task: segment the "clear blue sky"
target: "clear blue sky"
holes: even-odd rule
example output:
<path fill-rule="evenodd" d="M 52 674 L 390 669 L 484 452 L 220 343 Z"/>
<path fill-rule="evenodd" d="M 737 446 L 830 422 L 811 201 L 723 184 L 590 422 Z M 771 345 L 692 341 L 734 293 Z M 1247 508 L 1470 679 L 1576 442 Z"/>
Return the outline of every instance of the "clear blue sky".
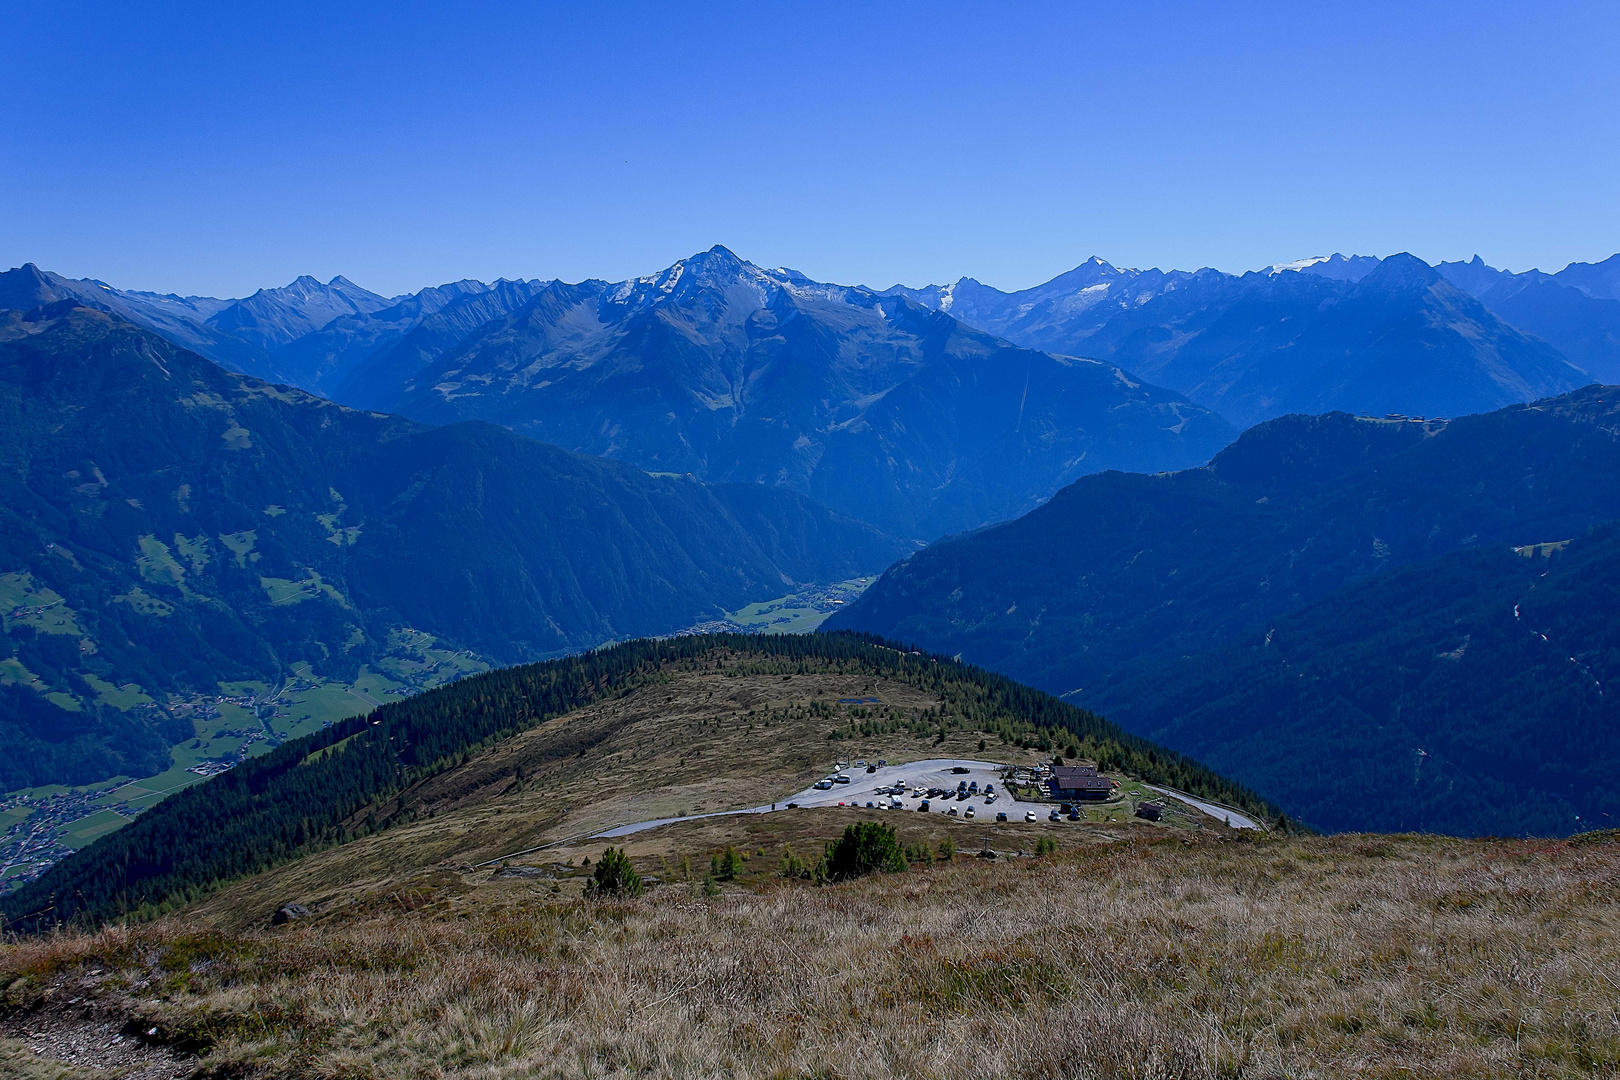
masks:
<path fill-rule="evenodd" d="M 880 286 L 947 281 L 966 274 L 1004 288 L 1030 286 L 1096 253 L 1120 265 L 1240 270 L 1317 253 L 1411 251 L 1430 261 L 1480 254 L 1497 266 L 1552 269 L 1620 251 L 1620 3 L 1054 4 L 339 4 L 6 3 L 0 43 L 0 267 L 28 262 L 129 287 L 236 296 L 310 272 L 392 293 L 469 275 L 622 279 L 720 242 L 762 265 L 790 265 L 820 279 Z"/>

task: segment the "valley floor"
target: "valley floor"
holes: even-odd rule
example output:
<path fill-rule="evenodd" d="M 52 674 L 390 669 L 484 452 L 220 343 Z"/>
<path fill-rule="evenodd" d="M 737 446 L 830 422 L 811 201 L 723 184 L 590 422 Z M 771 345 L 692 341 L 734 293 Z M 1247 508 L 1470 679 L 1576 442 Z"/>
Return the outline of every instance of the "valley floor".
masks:
<path fill-rule="evenodd" d="M 197 910 L 140 927 L 25 941 L 0 948 L 7 1017 L 0 1025 L 0 1063 L 38 1077 L 87 1077 L 128 1041 L 149 1055 L 126 1063 L 134 1075 L 167 1075 L 196 1063 L 214 1075 L 412 1078 L 641 1075 L 919 1077 L 1614 1076 L 1620 1058 L 1620 839 L 1595 833 L 1576 841 L 1467 841 L 1408 836 L 1271 837 L 1102 825 L 1064 834 L 1054 855 L 1018 852 L 1035 831 L 998 843 L 999 858 L 975 858 L 969 832 L 922 815 L 895 820 L 906 843 L 936 843 L 948 826 L 960 840 L 954 859 L 822 887 L 780 876 L 777 863 L 790 842 L 807 854 L 850 819 L 836 808 L 672 827 L 666 853 L 637 855 L 642 871 L 660 879 L 638 900 L 592 902 L 565 888 L 589 871 L 567 864 L 481 871 L 490 880 L 471 893 L 452 875 L 284 924 L 232 929 Z M 700 861 L 730 842 L 751 856 L 736 881 L 704 889 Z M 84 1047 L 59 1065 L 26 1049 L 71 1046 Z"/>

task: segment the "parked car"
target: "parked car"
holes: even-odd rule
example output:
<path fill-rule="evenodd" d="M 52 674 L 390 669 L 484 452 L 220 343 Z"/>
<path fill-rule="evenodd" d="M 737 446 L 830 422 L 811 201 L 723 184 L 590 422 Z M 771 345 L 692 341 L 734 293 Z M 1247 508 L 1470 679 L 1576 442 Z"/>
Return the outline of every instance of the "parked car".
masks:
<path fill-rule="evenodd" d="M 950 816 L 957 816 L 957 809 L 953 806 L 947 809 L 947 814 Z"/>
<path fill-rule="evenodd" d="M 998 812 L 996 816 L 996 821 L 1001 822 L 1006 822 L 1008 819 L 1008 815 L 1004 812 Z"/>
<path fill-rule="evenodd" d="M 840 774 L 835 778 L 835 782 L 839 784 L 848 784 L 851 782 L 851 778 L 846 774 Z"/>
<path fill-rule="evenodd" d="M 1036 813 L 1032 810 L 1026 811 L 1025 818 L 1025 822 L 1034 822 L 1037 820 Z"/>
<path fill-rule="evenodd" d="M 1072 822 L 1077 822 L 1081 820 L 1081 816 L 1077 810 L 1071 810 L 1068 816 L 1068 820 Z"/>
<path fill-rule="evenodd" d="M 827 790 L 832 788 L 833 784 L 833 780 L 829 778 L 817 782 L 814 787 L 819 790 Z"/>
<path fill-rule="evenodd" d="M 966 767 L 957 766 L 952 768 L 952 774 L 966 774 L 971 771 Z"/>
<path fill-rule="evenodd" d="M 869 774 L 875 773 L 877 771 L 876 766 L 867 766 L 865 771 Z"/>
<path fill-rule="evenodd" d="M 871 800 L 866 801 L 866 808 L 876 808 L 875 803 Z"/>
<path fill-rule="evenodd" d="M 1052 810 L 1048 816 L 1048 820 L 1054 822 L 1061 822 L 1061 817 L 1059 811 L 1055 809 Z"/>
<path fill-rule="evenodd" d="M 993 783 L 986 783 L 984 787 L 984 792 L 988 795 L 993 795 L 995 791 Z"/>
<path fill-rule="evenodd" d="M 964 818 L 973 818 L 975 815 L 975 808 L 970 805 L 965 810 L 963 814 Z"/>
<path fill-rule="evenodd" d="M 991 793 L 986 796 L 984 804 L 989 805 L 995 802 L 997 797 L 995 794 Z"/>
<path fill-rule="evenodd" d="M 929 800 L 925 799 L 918 804 L 918 812 L 929 812 L 930 806 Z"/>

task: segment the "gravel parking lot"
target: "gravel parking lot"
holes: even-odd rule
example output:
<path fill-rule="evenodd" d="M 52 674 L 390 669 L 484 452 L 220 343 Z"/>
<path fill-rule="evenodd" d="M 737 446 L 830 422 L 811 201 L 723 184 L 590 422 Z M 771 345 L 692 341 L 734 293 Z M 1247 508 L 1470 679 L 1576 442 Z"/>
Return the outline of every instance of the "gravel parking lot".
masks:
<path fill-rule="evenodd" d="M 596 835 L 597 839 L 621 837 L 674 822 L 744 813 L 767 813 L 775 809 L 786 809 L 791 802 L 800 807 L 855 805 L 864 808 L 870 800 L 876 809 L 881 798 L 883 807 L 889 807 L 891 798 L 901 798 L 901 811 L 917 811 L 921 800 L 911 794 L 920 787 L 924 791 L 937 787 L 955 791 L 959 782 L 979 783 L 980 793 L 967 800 L 939 799 L 931 801 L 931 811 L 945 813 L 948 805 L 957 807 L 959 816 L 969 806 L 974 808 L 976 818 L 993 820 L 996 812 L 1006 809 L 1014 800 L 1001 793 L 1001 764 L 967 759 L 933 759 L 883 766 L 871 762 L 858 766 L 854 763 L 829 775 L 848 775 L 849 783 L 836 783 L 829 789 L 810 788 L 772 804 L 734 811 L 660 819 L 617 826 Z M 983 790 L 986 784 L 993 784 L 998 794 L 994 802 L 987 804 Z M 879 789 L 891 789 L 897 785 L 905 785 L 905 795 L 879 795 Z M 1021 819 L 1026 806 L 1019 805 L 1017 816 Z M 867 772 L 868 765 L 876 767 L 874 772 Z"/>

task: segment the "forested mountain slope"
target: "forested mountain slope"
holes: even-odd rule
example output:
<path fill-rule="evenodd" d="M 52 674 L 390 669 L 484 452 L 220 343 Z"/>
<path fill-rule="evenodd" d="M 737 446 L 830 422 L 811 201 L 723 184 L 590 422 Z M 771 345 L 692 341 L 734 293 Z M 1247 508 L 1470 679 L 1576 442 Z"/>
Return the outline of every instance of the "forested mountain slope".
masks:
<path fill-rule="evenodd" d="M 1465 835 L 1557 835 L 1610 826 L 1620 818 L 1620 718 L 1614 691 L 1620 664 L 1620 527 L 1609 524 L 1554 551 L 1543 545 L 1522 554 L 1503 546 L 1475 547 L 1374 577 L 1258 627 L 1227 647 L 1170 663 L 1127 668 L 1075 699 L 1134 730 L 1207 762 L 1271 796 L 1304 821 L 1324 829 L 1442 832 Z"/>
<path fill-rule="evenodd" d="M 399 418 L 353 410 L 230 372 L 128 323 L 69 301 L 31 312 L 0 311 L 0 583 L 7 606 L 0 655 L 0 762 L 8 786 L 64 780 L 83 782 L 135 767 L 175 740 L 163 702 L 171 692 L 217 693 L 220 679 L 283 680 L 295 664 L 308 663 L 318 675 L 349 675 L 386 652 L 393 632 L 410 627 L 496 660 L 517 661 L 637 635 L 670 632 L 754 600 L 779 596 L 791 582 L 836 580 L 875 570 L 904 550 L 904 545 L 779 488 L 760 491 L 650 476 L 629 466 L 570 453 L 483 423 L 431 428 Z M 64 760 L 91 764 L 59 770 L 57 750 L 80 740 Z M 111 706 L 112 700 L 145 702 L 133 713 Z"/>
<path fill-rule="evenodd" d="M 1462 547 L 1519 545 L 1579 535 L 1594 524 L 1620 517 L 1620 388 L 1593 387 L 1550 400 L 1441 423 L 1374 421 L 1341 414 L 1285 418 L 1253 428 L 1204 468 L 1157 476 L 1110 473 L 1084 478 L 1020 520 L 931 546 L 890 569 L 860 600 L 831 619 L 828 625 L 863 629 L 963 657 L 1055 692 L 1090 688 L 1125 663 L 1201 653 L 1240 633 L 1359 579 Z"/>

